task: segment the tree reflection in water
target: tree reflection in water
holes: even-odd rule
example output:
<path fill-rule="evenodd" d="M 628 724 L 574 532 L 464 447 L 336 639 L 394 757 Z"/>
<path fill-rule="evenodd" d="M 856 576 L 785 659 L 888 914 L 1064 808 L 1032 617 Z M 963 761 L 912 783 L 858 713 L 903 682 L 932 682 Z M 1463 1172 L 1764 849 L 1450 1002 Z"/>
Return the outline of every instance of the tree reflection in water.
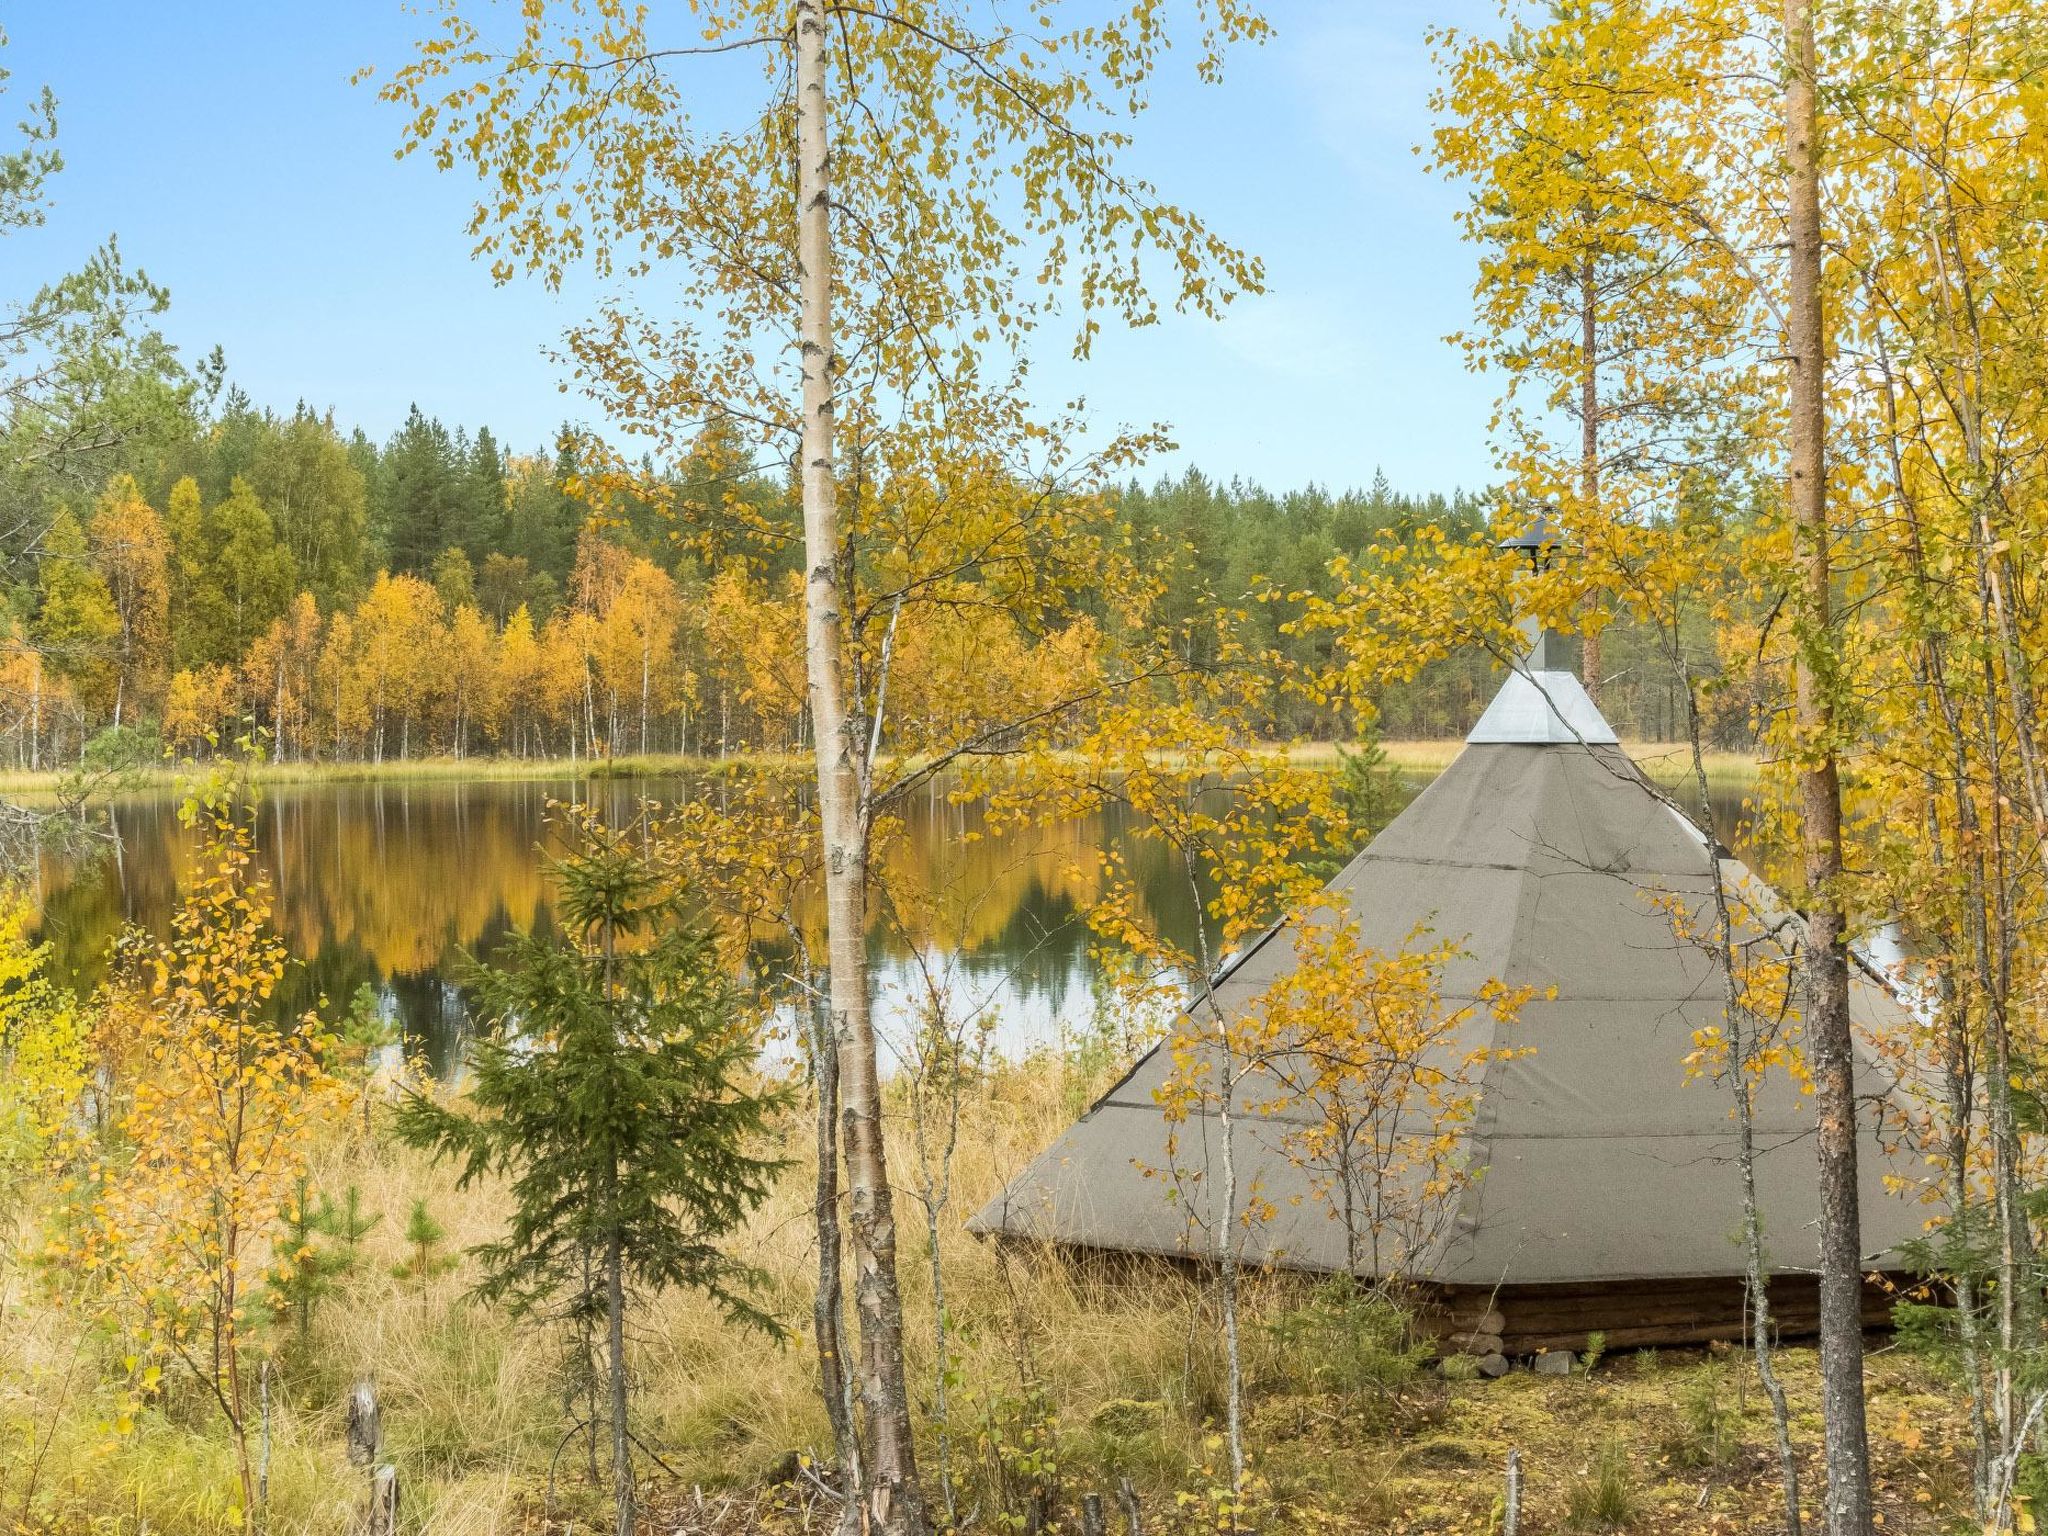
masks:
<path fill-rule="evenodd" d="M 457 1058 L 472 1001 L 461 981 L 464 955 L 489 955 L 509 932 L 552 923 L 545 812 L 548 801 L 589 797 L 624 818 L 643 796 L 670 803 L 716 785 L 666 777 L 629 780 L 398 781 L 269 787 L 262 793 L 259 853 L 276 887 L 276 919 L 296 961 L 274 1001 L 281 1013 L 299 1013 L 324 997 L 338 1009 L 367 984 L 416 1050 L 445 1072 Z M 1156 917 L 1178 942 L 1193 928 L 1186 887 L 1155 845 L 1133 837 L 1121 814 L 1112 812 L 1022 836 L 984 837 L 981 806 L 955 803 L 939 788 L 905 808 L 902 836 L 888 849 L 888 880 L 912 897 L 900 906 L 911 917 L 877 922 L 869 939 L 876 962 L 879 1021 L 889 1035 L 907 1031 L 924 982 L 912 945 L 949 980 L 955 1009 L 994 1013 L 994 1047 L 1015 1054 L 1089 1024 L 1095 973 L 1085 920 L 1100 852 L 1123 849 Z M 193 840 L 177 821 L 175 796 L 126 797 L 110 812 L 117 847 L 94 858 L 47 858 L 42 866 L 43 926 L 58 977 L 88 987 L 104 974 L 110 943 L 127 921 L 161 933 L 192 870 Z M 1728 837 L 1740 804 L 1733 792 L 1717 814 Z M 783 957 L 764 939 L 758 963 L 776 966 Z"/>

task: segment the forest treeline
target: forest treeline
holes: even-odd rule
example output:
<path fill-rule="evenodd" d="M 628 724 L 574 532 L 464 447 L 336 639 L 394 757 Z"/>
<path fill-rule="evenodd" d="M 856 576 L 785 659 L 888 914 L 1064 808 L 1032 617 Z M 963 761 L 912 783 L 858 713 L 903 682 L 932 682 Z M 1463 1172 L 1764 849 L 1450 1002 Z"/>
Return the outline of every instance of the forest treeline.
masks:
<path fill-rule="evenodd" d="M 677 466 L 649 475 L 664 497 L 586 493 L 571 428 L 553 446 L 511 451 L 488 429 L 451 428 L 418 409 L 382 444 L 302 405 L 285 415 L 231 394 L 216 412 L 194 404 L 100 457 L 114 466 L 96 488 L 54 476 L 17 488 L 14 526 L 27 534 L 29 560 L 7 604 L 0 690 L 0 757 L 25 770 L 68 764 L 100 733 L 119 727 L 127 744 L 198 755 L 257 727 L 281 760 L 346 761 L 488 754 L 524 757 L 801 751 L 807 744 L 794 493 L 785 476 L 756 471 L 727 433 L 707 429 Z M 1263 643 L 1303 666 L 1316 664 L 1315 640 L 1285 632 L 1303 594 L 1333 595 L 1332 562 L 1423 526 L 1468 535 L 1487 523 L 1481 495 L 1398 492 L 1377 472 L 1366 491 L 1268 490 L 1191 471 L 1116 491 L 1121 516 L 1167 583 L 1160 614 L 1182 625 L 1220 604 L 1246 604 Z M 1478 652 L 1438 662 L 1378 700 L 1387 735 L 1434 738 L 1461 734 L 1495 685 L 1496 667 Z M 1360 729 L 1348 707 L 1318 707 L 1276 688 L 1264 728 L 1275 738 L 1344 738 Z M 1664 740 L 1673 721 L 1671 690 L 1622 668 L 1611 705 L 1630 734 Z M 749 538 L 682 540 L 676 528 L 736 499 L 749 507 Z M 763 556 L 760 527 L 786 526 L 789 536 Z M 1032 641 L 1021 637 L 1007 664 L 1033 667 Z"/>

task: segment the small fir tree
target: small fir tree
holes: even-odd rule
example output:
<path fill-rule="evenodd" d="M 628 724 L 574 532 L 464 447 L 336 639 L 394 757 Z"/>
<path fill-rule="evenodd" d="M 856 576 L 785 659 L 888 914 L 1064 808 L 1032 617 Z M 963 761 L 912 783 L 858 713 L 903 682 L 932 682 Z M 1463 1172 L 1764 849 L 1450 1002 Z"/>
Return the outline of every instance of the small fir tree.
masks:
<path fill-rule="evenodd" d="M 360 1187 L 352 1183 L 344 1191 L 341 1203 L 337 1206 L 322 1195 L 319 1231 L 340 1241 L 343 1246 L 344 1268 L 352 1269 L 360 1259 L 360 1246 L 363 1238 L 383 1220 L 383 1214 L 364 1211 Z"/>
<path fill-rule="evenodd" d="M 274 1260 L 267 1282 L 270 1316 L 289 1325 L 291 1346 L 302 1359 L 310 1345 L 313 1323 L 320 1303 L 332 1293 L 335 1279 L 350 1266 L 350 1254 L 323 1246 L 318 1239 L 331 1234 L 329 1219 L 333 1206 L 324 1196 L 315 1197 L 309 1175 L 302 1174 L 279 1216 L 282 1229 L 276 1243 Z"/>
<path fill-rule="evenodd" d="M 724 1243 L 765 1196 L 779 1162 L 752 1153 L 783 1098 L 750 1079 L 755 1042 L 732 979 L 679 882 L 644 852 L 641 826 L 614 829 L 579 807 L 566 815 L 574 852 L 558 866 L 560 934 L 517 937 L 474 981 L 492 1031 L 476 1044 L 467 1099 L 448 1106 L 416 1093 L 401 1106 L 396 1125 L 403 1140 L 459 1162 L 463 1186 L 495 1172 L 511 1178 L 514 1207 L 505 1236 L 474 1251 L 485 1269 L 477 1294 L 529 1313 L 555 1303 L 602 1308 L 618 1533 L 630 1536 L 635 1522 L 625 1347 L 629 1294 L 686 1285 L 716 1299 L 735 1321 L 777 1332 L 779 1327 L 752 1299 L 758 1274 L 728 1252 Z"/>
<path fill-rule="evenodd" d="M 436 1252 L 446 1236 L 446 1229 L 433 1215 L 425 1198 L 415 1198 L 408 1214 L 405 1238 L 412 1252 L 406 1261 L 393 1268 L 395 1278 L 425 1279 L 442 1272 L 447 1263 Z"/>
<path fill-rule="evenodd" d="M 1356 751 L 1338 746 L 1337 797 L 1347 814 L 1355 841 L 1362 844 L 1380 831 L 1399 809 L 1400 789 L 1398 775 L 1383 745 L 1376 722 L 1364 724 Z"/>

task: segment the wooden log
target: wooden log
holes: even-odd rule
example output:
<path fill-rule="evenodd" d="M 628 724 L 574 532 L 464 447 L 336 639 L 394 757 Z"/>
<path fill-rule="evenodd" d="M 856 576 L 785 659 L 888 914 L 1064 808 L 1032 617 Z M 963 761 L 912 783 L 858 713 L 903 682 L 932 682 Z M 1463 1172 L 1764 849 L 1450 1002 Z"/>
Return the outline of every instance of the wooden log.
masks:
<path fill-rule="evenodd" d="M 1502 1311 L 1484 1300 L 1472 1301 L 1461 1298 L 1451 1298 L 1444 1305 L 1417 1309 L 1425 1324 L 1434 1323 L 1445 1331 L 1471 1333 L 1498 1333 L 1504 1331 L 1506 1319 Z"/>
<path fill-rule="evenodd" d="M 1602 1333 L 1607 1349 L 1740 1341 L 1745 1335 L 1745 1299 L 1740 1281 L 1718 1279 L 1654 1285 L 1644 1282 L 1619 1283 L 1605 1288 L 1585 1286 L 1527 1287 L 1503 1299 L 1503 1309 L 1512 1322 L 1502 1335 L 1505 1353 L 1519 1356 L 1546 1350 L 1585 1350 L 1592 1332 Z M 1817 1291 L 1808 1276 L 1784 1276 L 1774 1280 L 1771 1289 L 1775 1320 L 1782 1338 L 1808 1337 L 1818 1331 Z M 1862 1299 L 1864 1326 L 1874 1329 L 1889 1326 L 1894 1293 L 1884 1285 L 1866 1285 Z"/>
<path fill-rule="evenodd" d="M 1082 1504 L 1082 1536 L 1108 1536 L 1104 1517 L 1102 1500 L 1099 1493 L 1091 1491 L 1084 1494 Z"/>

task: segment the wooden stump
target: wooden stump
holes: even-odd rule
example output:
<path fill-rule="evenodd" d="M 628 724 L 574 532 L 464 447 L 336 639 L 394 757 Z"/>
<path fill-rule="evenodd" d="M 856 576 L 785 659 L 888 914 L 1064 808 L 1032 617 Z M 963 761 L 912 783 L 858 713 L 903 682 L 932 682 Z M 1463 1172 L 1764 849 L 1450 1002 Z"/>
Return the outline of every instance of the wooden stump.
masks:
<path fill-rule="evenodd" d="M 372 1382 L 366 1379 L 356 1383 L 349 1396 L 346 1417 L 346 1432 L 347 1453 L 351 1464 L 367 1468 L 374 1462 L 381 1443 L 381 1417 Z"/>
<path fill-rule="evenodd" d="M 370 1536 L 397 1536 L 400 1502 L 399 1479 L 396 1467 L 388 1463 L 378 1465 L 372 1477 L 370 1506 L 367 1529 Z"/>
<path fill-rule="evenodd" d="M 1119 1483 L 1119 1501 L 1124 1513 L 1128 1536 L 1143 1536 L 1139 1501 L 1135 1488 L 1128 1476 L 1123 1476 Z"/>

